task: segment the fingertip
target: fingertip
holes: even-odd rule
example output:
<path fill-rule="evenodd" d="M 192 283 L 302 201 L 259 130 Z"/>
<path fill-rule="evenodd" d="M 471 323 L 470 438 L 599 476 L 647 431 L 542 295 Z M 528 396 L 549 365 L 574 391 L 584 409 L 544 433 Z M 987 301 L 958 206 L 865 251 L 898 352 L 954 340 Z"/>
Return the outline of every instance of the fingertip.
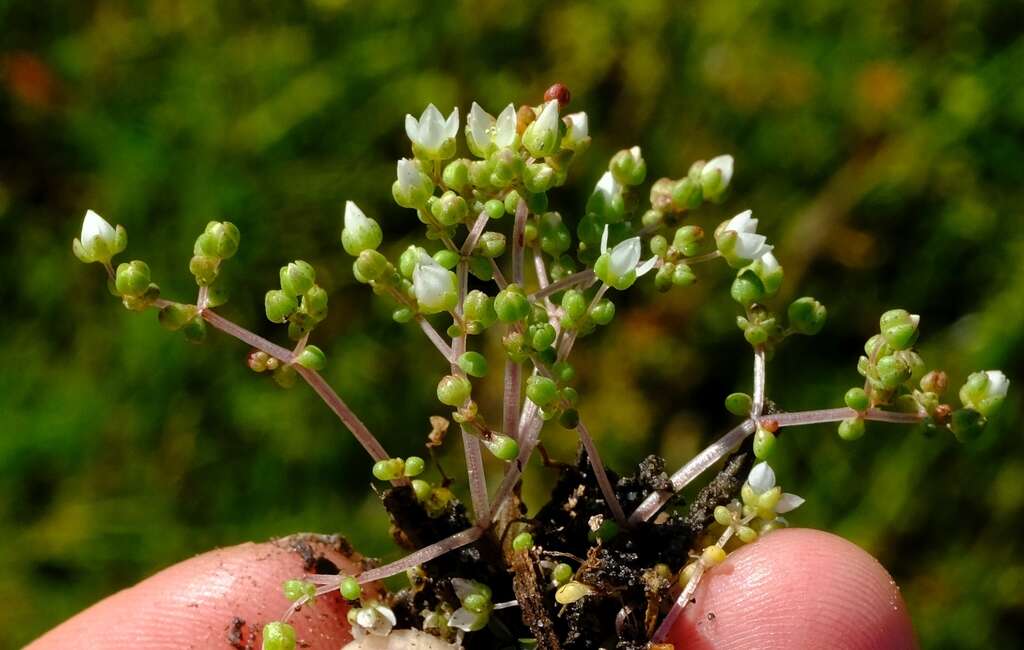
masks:
<path fill-rule="evenodd" d="M 339 536 L 297 535 L 261 544 L 249 543 L 210 552 L 179 563 L 130 588 L 113 595 L 73 617 L 28 646 L 29 650 L 48 650 L 71 647 L 100 648 L 111 650 L 177 650 L 181 648 L 259 649 L 263 624 L 281 617 L 290 605 L 280 588 L 284 581 L 311 572 L 358 573 L 360 558 Z M 315 605 L 304 607 L 291 618 L 298 638 L 313 650 L 339 647 L 352 638 L 346 620 L 347 605 L 337 592 L 318 598 Z"/>
<path fill-rule="evenodd" d="M 766 650 L 780 649 L 829 648 L 848 650 L 900 650 L 917 647 L 908 615 L 897 585 L 877 560 L 849 541 L 829 533 L 806 529 L 780 530 L 732 553 L 727 561 L 709 573 L 698 588 L 694 599 L 674 629 L 670 640 L 679 648 L 706 650 L 725 650 L 756 647 Z"/>

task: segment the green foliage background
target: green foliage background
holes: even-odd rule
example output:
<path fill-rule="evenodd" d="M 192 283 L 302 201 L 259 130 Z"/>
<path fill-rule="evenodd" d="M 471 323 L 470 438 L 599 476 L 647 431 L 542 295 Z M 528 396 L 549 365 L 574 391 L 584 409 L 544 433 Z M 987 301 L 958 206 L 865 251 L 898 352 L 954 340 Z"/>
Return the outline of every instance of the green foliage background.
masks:
<path fill-rule="evenodd" d="M 787 271 L 783 300 L 810 293 L 830 306 L 830 323 L 820 336 L 788 342 L 769 367 L 769 394 L 784 409 L 838 406 L 845 388 L 856 383 L 855 358 L 882 310 L 899 305 L 922 314 L 924 357 L 959 383 L 970 369 L 1002 367 L 1014 382 L 1005 409 L 979 441 L 965 446 L 898 427 L 872 426 L 863 441 L 844 445 L 828 425 L 786 431 L 777 470 L 786 487 L 809 498 L 794 523 L 836 531 L 876 554 L 901 584 L 924 647 L 1011 647 L 1019 644 L 1024 586 L 1024 454 L 1020 442 L 1024 250 L 1024 44 L 1020 3 L 775 0 L 406 3 L 402 2 L 36 2 L 0 0 L 0 272 L 4 308 L 0 361 L 0 645 L 17 646 L 102 596 L 203 549 L 302 530 L 342 531 L 368 553 L 394 557 L 363 452 L 307 388 L 282 391 L 244 366 L 245 347 L 216 333 L 200 348 L 157 326 L 155 314 L 129 314 L 107 294 L 100 268 L 79 265 L 69 248 L 88 206 L 129 230 L 129 257 L 147 260 L 166 295 L 185 299 L 195 292 L 186 267 L 194 238 L 209 219 L 231 219 L 243 231 L 242 250 L 228 265 L 236 295 L 221 312 L 281 341 L 284 334 L 262 318 L 261 298 L 283 261 L 311 260 L 331 294 L 331 314 L 314 338 L 329 356 L 328 379 L 395 453 L 416 453 L 435 413 L 434 380 L 444 368 L 416 329 L 394 325 L 384 304 L 355 282 L 338 241 L 343 200 L 353 199 L 381 222 L 396 251 L 417 230 L 415 218 L 389 201 L 395 159 L 407 151 L 402 118 L 432 101 L 441 107 L 535 102 L 556 79 L 573 89 L 573 109 L 589 112 L 594 146 L 552 206 L 573 219 L 613 151 L 639 143 L 654 177 L 682 175 L 692 160 L 730 151 L 738 158 L 732 198 L 700 214 L 708 224 L 752 206 Z M 614 468 L 659 451 L 675 466 L 732 423 L 720 400 L 732 390 L 750 390 L 749 349 L 734 325 L 726 271 L 704 267 L 698 286 L 656 297 L 648 286 L 622 298 L 614 325 L 578 346 L 583 413 Z M 545 435 L 558 455 L 570 456 L 574 442 L 558 428 Z M 537 471 L 529 496 L 536 506 L 546 477 Z M 499 399 L 494 381 L 484 391 L 485 406 Z"/>

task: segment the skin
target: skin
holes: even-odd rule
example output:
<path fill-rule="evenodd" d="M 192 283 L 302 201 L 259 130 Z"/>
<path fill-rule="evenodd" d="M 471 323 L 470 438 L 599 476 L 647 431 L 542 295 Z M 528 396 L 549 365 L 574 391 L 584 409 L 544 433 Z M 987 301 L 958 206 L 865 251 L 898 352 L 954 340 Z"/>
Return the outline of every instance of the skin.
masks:
<path fill-rule="evenodd" d="M 731 554 L 725 562 L 706 575 L 670 640 L 679 648 L 696 650 L 754 648 L 765 650 L 825 648 L 856 650 L 917 648 L 911 624 L 897 586 L 876 559 L 848 541 L 828 533 L 803 529 L 780 530 Z M 260 648 L 259 630 L 263 623 L 280 616 L 288 605 L 280 590 L 281 581 L 301 575 L 306 562 L 293 548 L 296 540 L 307 543 L 314 552 L 328 557 L 344 572 L 356 572 L 359 558 L 344 557 L 335 545 L 310 535 L 261 544 L 247 544 L 215 551 L 187 560 L 104 600 L 58 626 L 28 646 L 28 650 L 53 650 L 67 648 L 103 648 L 107 650 L 179 650 L 185 647 L 232 650 L 229 638 L 235 616 L 242 618 L 240 647 Z M 312 608 L 306 608 L 293 618 L 299 640 L 311 650 L 338 649 L 351 639 L 345 619 L 345 603 L 334 593 Z"/>

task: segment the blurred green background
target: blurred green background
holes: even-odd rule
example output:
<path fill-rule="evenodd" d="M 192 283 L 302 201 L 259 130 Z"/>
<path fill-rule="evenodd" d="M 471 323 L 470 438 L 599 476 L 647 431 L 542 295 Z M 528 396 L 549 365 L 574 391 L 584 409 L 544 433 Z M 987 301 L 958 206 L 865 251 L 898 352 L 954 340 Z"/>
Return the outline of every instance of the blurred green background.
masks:
<path fill-rule="evenodd" d="M 242 231 L 242 250 L 227 266 L 235 296 L 220 312 L 282 342 L 285 334 L 262 317 L 262 297 L 281 263 L 300 257 L 313 262 L 331 296 L 331 315 L 313 338 L 329 355 L 328 379 L 395 454 L 417 453 L 435 412 L 434 383 L 443 366 L 418 330 L 393 324 L 384 303 L 354 281 L 338 240 L 343 200 L 352 199 L 381 221 L 393 251 L 410 242 L 418 222 L 389 199 L 395 159 L 408 150 L 401 119 L 432 101 L 445 111 L 476 99 L 493 112 L 510 101 L 536 103 L 549 83 L 562 80 L 573 91 L 572 109 L 588 111 L 595 144 L 551 205 L 573 220 L 613 151 L 639 143 L 654 177 L 683 175 L 692 160 L 730 151 L 737 159 L 732 198 L 699 214 L 707 225 L 752 206 L 787 271 L 783 300 L 810 293 L 829 305 L 830 322 L 821 336 L 788 341 L 769 367 L 769 395 L 784 409 L 839 406 L 845 389 L 857 383 L 856 358 L 882 310 L 899 305 L 923 315 L 923 356 L 959 386 L 969 369 L 1003 368 L 1014 382 L 1006 406 L 979 441 L 969 445 L 878 424 L 859 442 L 845 445 L 828 425 L 786 431 L 777 468 L 783 485 L 809 499 L 793 523 L 836 531 L 875 553 L 901 584 L 924 647 L 1012 647 L 1020 644 L 1024 597 L 1024 457 L 1018 428 L 1024 384 L 1024 218 L 1024 6 L 1017 2 L 761 0 L 586 2 L 346 2 L 37 2 L 0 0 L 0 232 L 4 314 L 0 329 L 0 646 L 16 647 L 98 598 L 203 549 L 302 530 L 343 531 L 366 553 L 395 557 L 362 451 L 305 385 L 286 392 L 246 369 L 244 346 L 215 332 L 198 348 L 157 326 L 155 314 L 129 314 L 107 293 L 99 266 L 82 267 L 69 250 L 87 207 L 129 230 L 128 257 L 147 260 L 166 295 L 188 300 L 195 291 L 187 266 L 193 240 L 209 219 L 231 219 Z M 648 285 L 621 298 L 615 323 L 578 346 L 583 413 L 612 466 L 622 468 L 655 451 L 677 466 L 734 421 L 719 404 L 726 393 L 750 388 L 749 349 L 736 329 L 725 269 L 709 265 L 697 286 L 656 297 Z M 554 428 L 545 437 L 563 458 L 572 454 L 572 437 Z M 485 408 L 498 401 L 494 380 L 484 391 Z M 458 471 L 459 446 L 451 440 L 448 465 Z M 527 494 L 536 507 L 546 476 Z"/>

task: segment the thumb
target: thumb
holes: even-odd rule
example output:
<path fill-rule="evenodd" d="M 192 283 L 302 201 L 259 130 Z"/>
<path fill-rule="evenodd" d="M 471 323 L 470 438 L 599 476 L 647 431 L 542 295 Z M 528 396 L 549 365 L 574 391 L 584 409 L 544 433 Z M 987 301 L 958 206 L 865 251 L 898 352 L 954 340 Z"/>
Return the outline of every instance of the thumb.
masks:
<path fill-rule="evenodd" d="M 361 570 L 361 559 L 341 537 L 301 534 L 262 544 L 248 543 L 203 554 L 173 566 L 136 585 L 111 596 L 58 626 L 28 646 L 28 650 L 52 650 L 72 647 L 111 650 L 178 650 L 186 648 L 237 650 L 259 649 L 263 624 L 278 619 L 291 605 L 282 593 L 282 582 L 309 572 L 354 574 Z M 338 592 L 318 598 L 314 606 L 305 606 L 290 619 L 302 648 L 335 650 L 351 639 L 346 617 L 348 606 Z"/>

